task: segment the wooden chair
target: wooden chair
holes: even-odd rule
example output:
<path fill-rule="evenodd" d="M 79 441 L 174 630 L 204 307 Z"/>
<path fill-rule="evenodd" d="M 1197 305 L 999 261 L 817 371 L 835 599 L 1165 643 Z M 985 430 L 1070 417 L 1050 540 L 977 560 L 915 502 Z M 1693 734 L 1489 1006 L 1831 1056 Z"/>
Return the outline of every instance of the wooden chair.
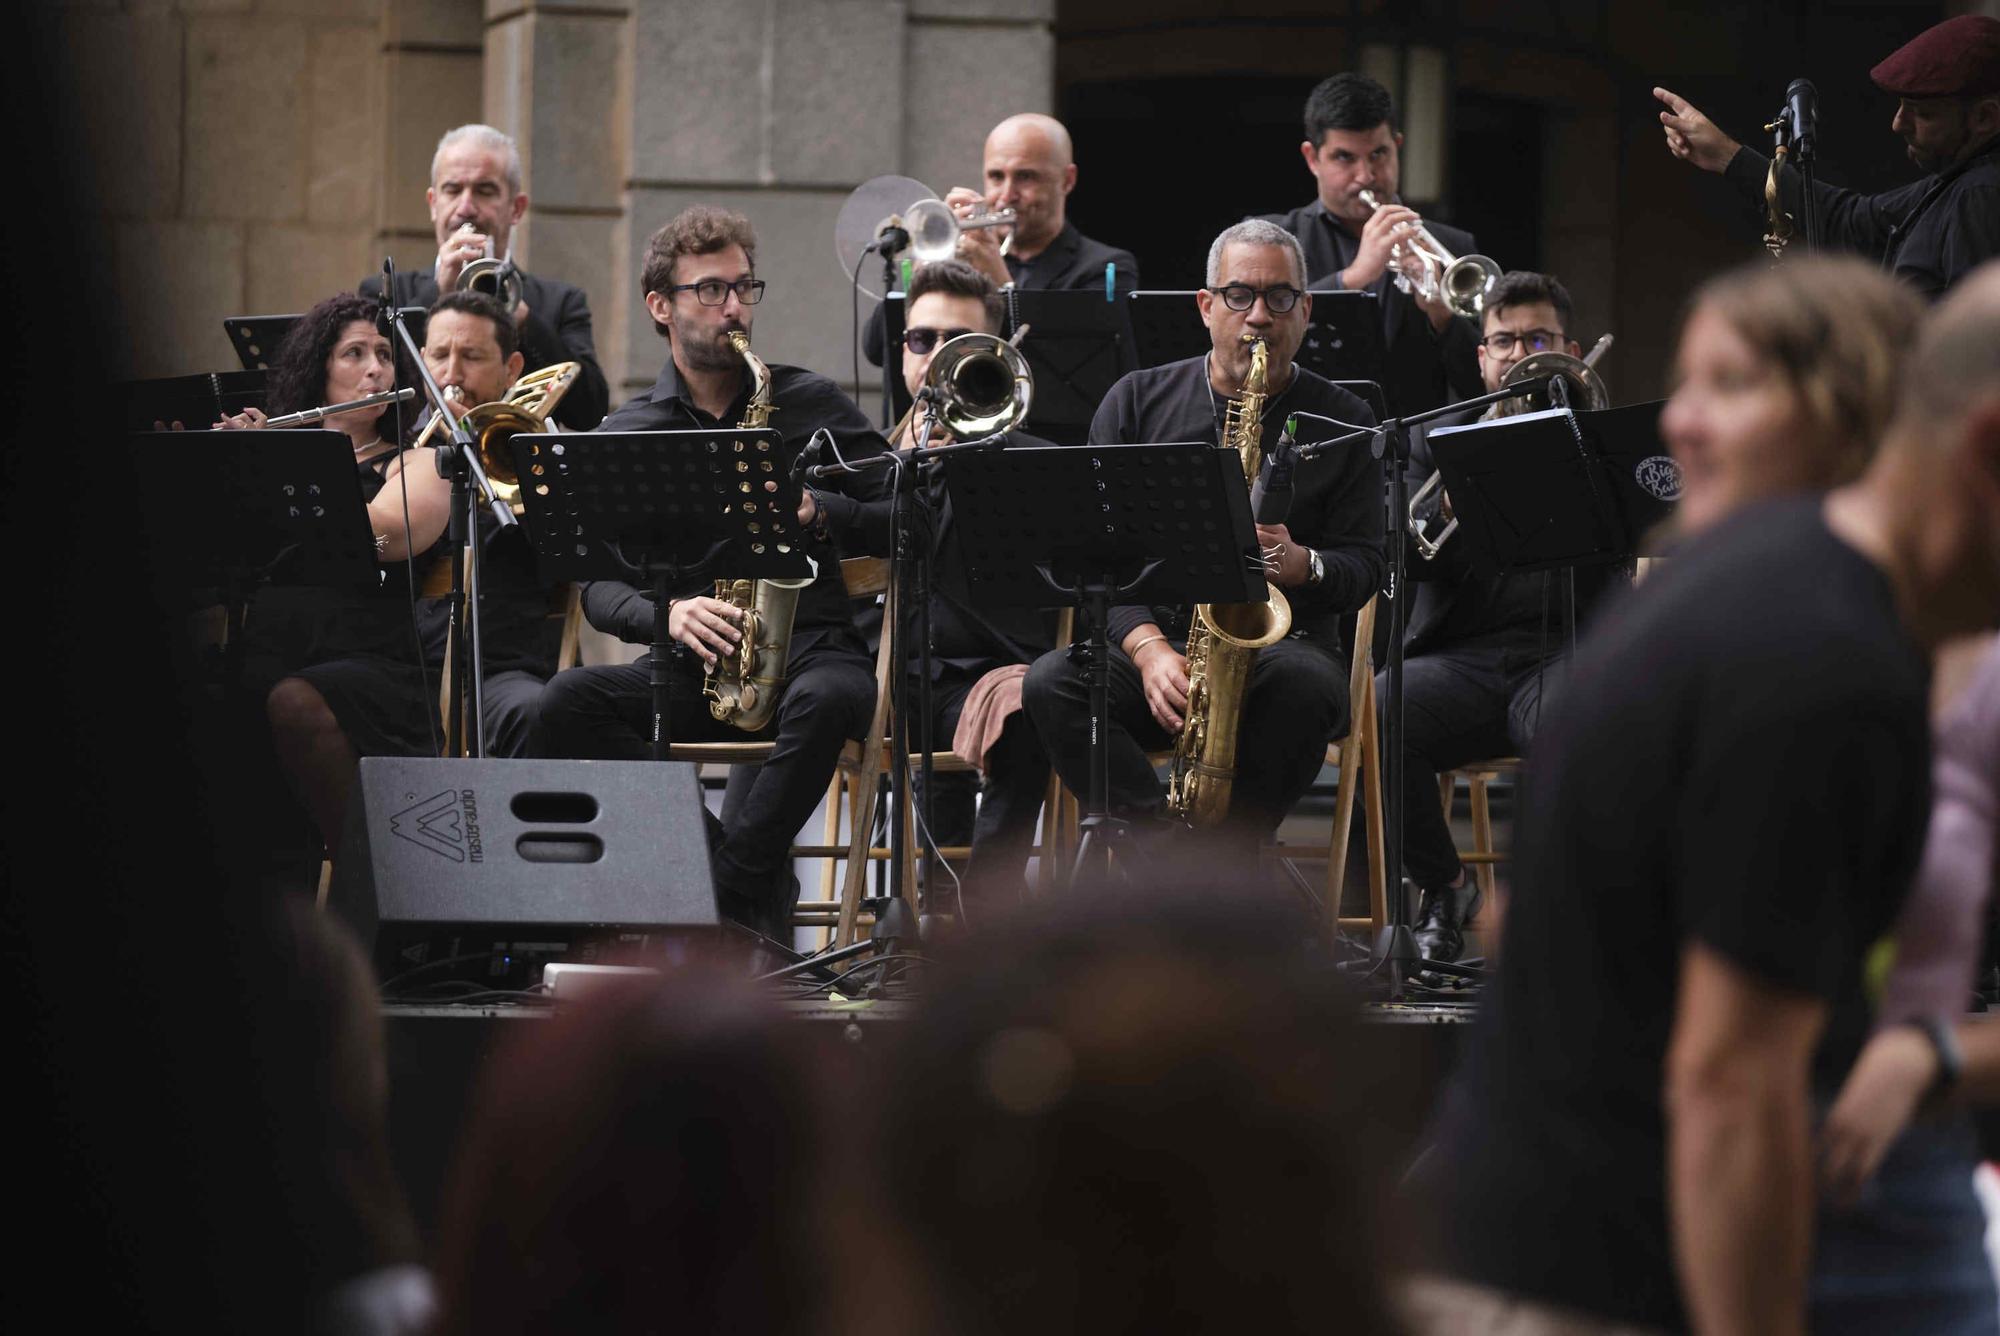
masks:
<path fill-rule="evenodd" d="M 1468 763 L 1440 776 L 1440 796 L 1448 822 L 1451 815 L 1457 780 L 1463 779 L 1467 783 L 1474 844 L 1472 851 L 1459 851 L 1460 861 L 1471 868 L 1486 904 L 1492 905 L 1496 880 L 1495 867 L 1509 858 L 1507 854 L 1495 852 L 1488 792 L 1488 782 L 1503 777 L 1517 776 L 1521 765 L 1520 757 L 1501 757 Z"/>

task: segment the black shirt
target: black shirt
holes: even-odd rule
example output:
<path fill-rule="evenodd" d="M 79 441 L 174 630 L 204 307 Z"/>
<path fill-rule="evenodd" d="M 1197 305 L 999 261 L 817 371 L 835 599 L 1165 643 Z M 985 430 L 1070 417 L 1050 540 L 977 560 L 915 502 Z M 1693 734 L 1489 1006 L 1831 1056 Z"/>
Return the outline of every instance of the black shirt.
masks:
<path fill-rule="evenodd" d="M 1295 541 L 1318 550 L 1325 570 L 1322 583 L 1283 589 L 1292 611 L 1294 635 L 1337 654 L 1341 649 L 1339 617 L 1360 608 L 1384 581 L 1381 489 L 1377 464 L 1364 440 L 1300 464 L 1295 479 L 1295 496 L 1286 524 Z M 1211 391 L 1205 356 L 1129 373 L 1112 387 L 1091 424 L 1091 444 L 1219 441 L 1228 399 Z M 1309 412 L 1360 425 L 1374 425 L 1373 415 L 1361 399 L 1296 364 L 1290 385 L 1266 399 L 1263 438 L 1266 453 L 1275 446 L 1288 413 Z M 1188 610 L 1124 606 L 1112 609 L 1109 634 L 1114 645 L 1149 620 L 1171 634 L 1184 634 Z M 1302 419 L 1298 439 L 1307 443 L 1342 433 L 1341 428 Z"/>
<path fill-rule="evenodd" d="M 1885 269 L 1934 299 L 1981 262 L 2000 253 L 2000 142 L 1996 142 L 1962 163 L 1890 192 L 1868 195 L 1814 181 L 1819 230 L 1827 243 L 1879 258 Z M 1769 219 L 1763 194 L 1770 160 L 1745 146 L 1731 159 L 1724 174 L 1762 218 Z M 1784 208 L 1799 218 L 1802 204 L 1802 177 L 1787 165 L 1780 171 L 1780 193 Z"/>
<path fill-rule="evenodd" d="M 1454 316 L 1442 331 L 1435 331 L 1414 298 L 1395 287 L 1392 270 L 1387 269 L 1366 289 L 1377 296 L 1383 322 L 1384 369 L 1381 383 L 1392 413 L 1410 415 L 1483 393 L 1475 352 L 1480 334 L 1472 321 Z M 1306 260 L 1309 287 L 1338 289 L 1337 276 L 1353 263 L 1360 240 L 1317 200 L 1288 213 L 1264 216 L 1299 238 Z M 1471 233 L 1426 219 L 1425 227 L 1458 258 L 1478 252 Z"/>
<path fill-rule="evenodd" d="M 1830 532 L 1815 497 L 1762 505 L 1705 535 L 1614 610 L 1579 650 L 1562 712 L 1548 720 L 1529 764 L 1498 978 L 1489 986 L 1464 1067 L 1446 1095 L 1434 1164 L 1425 1170 L 1445 1244 L 1438 1261 L 1455 1276 L 1623 1321 L 1673 1328 L 1685 1324 L 1670 1251 L 1663 1082 L 1683 951 L 1696 941 L 1768 984 L 1835 1004 L 1830 1034 L 1849 1057 L 1865 1026 L 1859 1001 L 1861 957 L 1890 922 L 1917 864 L 1928 813 L 1927 665 L 1900 622 L 1886 576 Z"/>
<path fill-rule="evenodd" d="M 525 373 L 573 359 L 581 364 L 581 373 L 557 406 L 554 416 L 568 430 L 589 430 L 597 426 L 610 406 L 609 386 L 595 353 L 592 317 L 584 292 L 577 287 L 521 271 L 522 301 L 530 311 L 519 333 Z M 396 304 L 430 307 L 440 295 L 433 271 L 427 269 L 396 272 Z M 380 274 L 363 280 L 357 288 L 364 296 L 379 296 L 383 284 Z"/>
<path fill-rule="evenodd" d="M 773 409 L 769 421 L 790 446 L 801 447 L 822 427 L 831 433 L 841 457 L 850 461 L 883 452 L 887 445 L 847 395 L 829 379 L 802 368 L 769 363 Z M 807 551 L 819 567 L 816 581 L 799 595 L 791 647 L 794 655 L 822 640 L 838 641 L 864 654 L 840 569 L 838 541 L 857 521 L 857 509 L 829 502 L 825 507 L 835 543 L 813 539 Z M 746 411 L 750 393 L 749 378 L 721 420 L 709 417 L 686 394 L 670 357 L 652 389 L 627 402 L 604 420 L 600 431 L 630 432 L 698 429 L 740 422 Z M 592 626 L 632 643 L 650 643 L 653 637 L 653 604 L 650 593 L 620 582 L 600 581 L 583 585 L 583 608 Z M 883 498 L 888 471 L 871 468 L 825 484 L 864 502 Z M 712 581 L 694 580 L 671 592 L 675 598 L 712 592 Z"/>
<path fill-rule="evenodd" d="M 1003 257 L 1011 279 L 1018 288 L 1026 290 L 1103 290 L 1107 264 L 1113 265 L 1112 278 L 1116 296 L 1125 297 L 1138 287 L 1138 267 L 1132 253 L 1089 239 L 1068 222 L 1045 249 L 1026 261 L 1011 255 Z M 878 304 L 863 333 L 863 353 L 872 365 L 881 366 L 885 334 L 883 308 Z"/>

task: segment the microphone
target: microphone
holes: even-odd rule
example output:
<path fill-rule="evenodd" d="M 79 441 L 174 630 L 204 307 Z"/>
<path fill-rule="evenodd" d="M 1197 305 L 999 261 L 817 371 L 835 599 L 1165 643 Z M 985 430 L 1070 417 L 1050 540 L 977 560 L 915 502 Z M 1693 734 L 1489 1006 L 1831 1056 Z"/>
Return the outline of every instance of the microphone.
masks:
<path fill-rule="evenodd" d="M 1785 117 L 1789 124 L 1794 161 L 1809 160 L 1814 156 L 1816 140 L 1818 98 L 1816 88 L 1810 80 L 1799 78 L 1789 83 L 1785 96 Z"/>
<path fill-rule="evenodd" d="M 793 482 L 798 483 L 807 476 L 809 465 L 816 466 L 820 456 L 822 439 L 828 435 L 824 427 L 816 431 L 794 459 L 791 468 L 791 477 Z"/>
<path fill-rule="evenodd" d="M 911 242 L 911 235 L 899 216 L 893 216 L 879 226 L 876 236 L 867 249 L 890 254 L 898 253 L 908 248 Z"/>
<path fill-rule="evenodd" d="M 376 330 L 386 338 L 394 339 L 393 315 L 395 308 L 394 282 L 395 272 L 392 257 L 385 256 L 383 263 L 384 281 L 376 318 Z"/>
<path fill-rule="evenodd" d="M 1287 418 L 1278 442 L 1265 458 L 1251 491 L 1251 506 L 1255 523 L 1262 525 L 1277 525 L 1285 522 L 1294 497 L 1294 479 L 1297 463 L 1297 449 L 1293 433 L 1296 426 L 1296 418 Z"/>

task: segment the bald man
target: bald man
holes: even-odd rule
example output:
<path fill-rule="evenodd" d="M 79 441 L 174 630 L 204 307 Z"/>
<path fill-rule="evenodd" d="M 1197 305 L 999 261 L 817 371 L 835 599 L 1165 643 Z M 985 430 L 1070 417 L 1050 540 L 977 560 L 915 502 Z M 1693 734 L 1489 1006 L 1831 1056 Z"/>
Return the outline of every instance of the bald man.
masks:
<path fill-rule="evenodd" d="M 1012 228 L 974 229 L 961 234 L 957 255 L 1002 288 L 1103 291 L 1108 277 L 1117 296 L 1125 296 L 1139 285 L 1135 256 L 1082 235 L 1066 218 L 1066 202 L 1079 177 L 1068 130 L 1052 117 L 1027 112 L 999 122 L 984 141 L 984 191 L 957 186 L 944 195 L 945 201 L 961 219 L 989 210 L 1014 209 L 1018 217 Z M 883 323 L 879 308 L 864 334 L 863 351 L 872 364 L 882 364 Z"/>

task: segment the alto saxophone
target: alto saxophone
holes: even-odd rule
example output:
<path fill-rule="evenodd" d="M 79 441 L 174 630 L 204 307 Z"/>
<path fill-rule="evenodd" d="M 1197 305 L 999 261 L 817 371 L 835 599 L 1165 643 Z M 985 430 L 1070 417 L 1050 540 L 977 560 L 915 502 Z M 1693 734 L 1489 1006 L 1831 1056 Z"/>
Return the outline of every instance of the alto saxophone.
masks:
<path fill-rule="evenodd" d="M 815 581 L 812 574 L 796 579 L 725 579 L 716 581 L 714 597 L 743 611 L 740 642 L 734 652 L 719 655 L 705 674 L 702 690 L 714 719 L 754 733 L 768 726 L 775 714 L 785 677 L 795 613 L 800 592 Z M 738 429 L 765 428 L 773 408 L 769 368 L 751 351 L 749 335 L 742 331 L 730 331 L 728 338 L 745 363 L 752 382 L 752 394 Z"/>
<path fill-rule="evenodd" d="M 1265 602 L 1196 605 L 1187 640 L 1188 705 L 1182 730 L 1176 735 L 1167 798 L 1169 809 L 1190 826 L 1201 828 L 1214 825 L 1226 817 L 1232 793 L 1240 718 L 1250 670 L 1258 651 L 1288 635 L 1291 624 L 1290 604 L 1279 589 L 1270 586 Z M 1238 452 L 1247 481 L 1253 481 L 1262 468 L 1261 423 L 1267 384 L 1268 352 L 1264 341 L 1246 334 L 1251 346 L 1251 366 L 1240 397 L 1230 402 L 1224 418 L 1223 445 Z"/>

